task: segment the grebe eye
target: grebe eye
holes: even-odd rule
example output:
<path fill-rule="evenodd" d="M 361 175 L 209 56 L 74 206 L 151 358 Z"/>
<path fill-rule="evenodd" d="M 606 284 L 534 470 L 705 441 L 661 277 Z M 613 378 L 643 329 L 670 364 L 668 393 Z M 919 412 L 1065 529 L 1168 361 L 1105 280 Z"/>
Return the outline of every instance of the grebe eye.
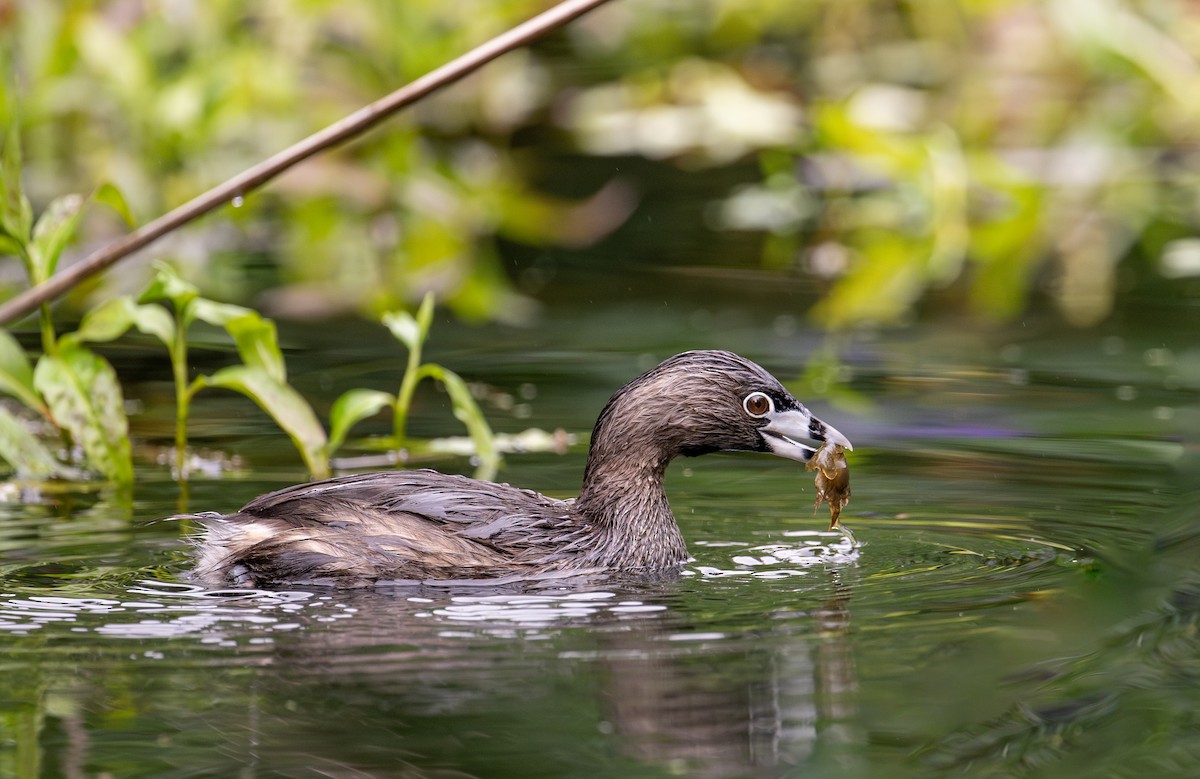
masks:
<path fill-rule="evenodd" d="M 754 392 L 745 397 L 743 403 L 743 407 L 748 414 L 753 417 L 761 417 L 774 410 L 774 405 L 770 397 L 762 392 Z"/>

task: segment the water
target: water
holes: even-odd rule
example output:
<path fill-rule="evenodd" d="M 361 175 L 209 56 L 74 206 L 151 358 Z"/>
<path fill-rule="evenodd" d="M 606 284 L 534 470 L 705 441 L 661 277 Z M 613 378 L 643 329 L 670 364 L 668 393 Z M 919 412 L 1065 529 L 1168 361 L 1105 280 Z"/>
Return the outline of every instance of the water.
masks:
<path fill-rule="evenodd" d="M 177 523 L 155 521 L 178 511 L 180 496 L 161 466 L 144 464 L 132 500 L 106 493 L 5 491 L 0 506 L 0 776 L 658 777 L 827 776 L 1193 776 L 1200 761 L 1200 661 L 1196 435 L 1200 353 L 1190 342 L 1186 310 L 1104 332 L 1062 333 L 1052 323 L 996 330 L 919 328 L 842 343 L 851 375 L 838 404 L 811 398 L 813 410 L 850 436 L 853 498 L 842 516 L 857 542 L 824 532 L 826 509 L 814 510 L 812 478 L 793 463 L 760 456 L 709 456 L 672 465 L 667 491 L 695 559 L 678 579 L 598 581 L 572 589 L 525 592 L 511 588 L 207 591 L 185 583 L 186 547 Z M 735 348 L 791 381 L 820 340 L 770 307 L 695 305 L 689 293 L 662 305 L 630 303 L 587 315 L 548 303 L 538 330 L 477 330 L 439 321 L 430 356 L 519 400 L 488 410 L 498 429 L 514 433 L 531 425 L 585 432 L 609 392 L 654 361 L 688 345 Z M 188 497 L 189 508 L 230 510 L 257 494 L 303 478 L 284 438 L 237 397 L 213 395 L 199 413 L 198 445 L 242 457 L 196 479 Z M 390 387 L 397 379 L 393 345 L 363 325 L 293 332 L 295 374 L 308 397 L 331 398 L 350 385 Z M 502 479 L 562 496 L 576 491 L 584 452 L 509 456 Z M 412 426 L 423 435 L 458 433 L 442 401 L 426 392 Z M 152 405 L 134 424 L 167 437 L 169 410 Z"/>

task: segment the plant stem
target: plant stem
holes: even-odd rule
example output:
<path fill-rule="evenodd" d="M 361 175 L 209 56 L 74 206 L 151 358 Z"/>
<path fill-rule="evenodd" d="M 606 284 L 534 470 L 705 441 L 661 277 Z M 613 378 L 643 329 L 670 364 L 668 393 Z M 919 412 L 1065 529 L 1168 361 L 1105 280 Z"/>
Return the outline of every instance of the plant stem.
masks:
<path fill-rule="evenodd" d="M 52 314 L 48 303 L 43 303 L 40 308 L 40 315 L 39 313 L 41 335 L 43 350 L 45 354 L 52 355 L 57 352 L 57 339 L 53 324 Z"/>
<path fill-rule="evenodd" d="M 52 355 L 57 352 L 57 340 L 54 328 L 52 314 L 48 301 L 41 301 L 39 309 L 39 323 L 43 350 L 43 354 Z M 42 278 L 30 253 L 28 244 L 22 242 L 19 246 L 19 255 L 31 285 L 38 286 L 47 280 Z"/>
<path fill-rule="evenodd" d="M 394 420 L 393 435 L 397 449 L 402 447 L 406 439 L 406 426 L 412 398 L 416 387 L 421 378 L 421 362 L 423 337 L 417 340 L 410 348 L 406 368 L 398 391 L 394 408 Z"/>
<path fill-rule="evenodd" d="M 175 388 L 176 402 L 176 419 L 175 442 L 177 479 L 181 482 L 186 482 L 188 478 L 186 453 L 187 445 L 187 426 L 190 408 L 191 391 L 187 383 L 187 347 L 185 323 L 183 317 L 176 317 L 175 342 L 170 351 Z"/>

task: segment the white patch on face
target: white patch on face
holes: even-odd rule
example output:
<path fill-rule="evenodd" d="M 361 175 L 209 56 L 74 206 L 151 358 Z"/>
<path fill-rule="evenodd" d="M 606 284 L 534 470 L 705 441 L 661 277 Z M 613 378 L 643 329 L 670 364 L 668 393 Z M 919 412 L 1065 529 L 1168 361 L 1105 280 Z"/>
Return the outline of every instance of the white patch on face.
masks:
<path fill-rule="evenodd" d="M 847 438 L 833 427 L 813 418 L 810 412 L 802 407 L 765 415 L 769 422 L 759 432 L 773 453 L 785 458 L 807 462 L 810 457 L 826 442 L 840 445 L 849 450 L 854 449 Z M 814 439 L 813 432 L 814 421 L 823 440 Z"/>
<path fill-rule="evenodd" d="M 816 450 L 820 443 L 812 441 L 810 430 L 812 417 L 806 410 L 790 409 L 768 415 L 769 423 L 759 430 L 771 451 L 778 456 L 799 461 L 807 461 Z"/>

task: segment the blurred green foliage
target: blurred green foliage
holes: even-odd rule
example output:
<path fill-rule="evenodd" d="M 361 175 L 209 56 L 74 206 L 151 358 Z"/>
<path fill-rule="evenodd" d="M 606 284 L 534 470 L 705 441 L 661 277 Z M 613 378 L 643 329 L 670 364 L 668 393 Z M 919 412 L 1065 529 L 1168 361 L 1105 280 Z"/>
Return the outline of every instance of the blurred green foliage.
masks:
<path fill-rule="evenodd" d="M 1001 319 L 1024 312 L 1032 294 L 1046 294 L 1072 324 L 1089 325 L 1105 318 L 1128 273 L 1188 280 L 1199 277 L 1197 121 L 1200 103 L 1200 10 L 1182 0 L 964 0 L 945 2 L 715 0 L 687 8 L 657 0 L 604 7 L 534 49 L 509 55 L 344 150 L 310 161 L 267 189 L 159 245 L 209 297 L 269 304 L 275 313 L 383 312 L 434 291 L 463 317 L 523 320 L 529 308 L 502 260 L 505 243 L 576 248 L 601 240 L 627 217 L 638 193 L 568 202 L 545 187 L 538 161 L 558 155 L 641 157 L 696 173 L 727 167 L 761 172 L 713 201 L 711 229 L 761 234 L 761 265 L 773 273 L 807 275 L 825 292 L 812 314 L 827 328 L 906 321 L 931 291 L 960 311 Z M 104 180 L 114 182 L 144 221 L 543 9 L 529 0 L 394 3 L 389 0 L 282 0 L 248 5 L 227 0 L 9 0 L 0 3 L 2 121 L 20 124 L 27 141 L 26 186 L 36 207 Z M 141 282 L 126 270 L 79 294 L 131 291 Z M 114 236 L 117 225 L 92 217 L 83 225 L 89 246 Z"/>

